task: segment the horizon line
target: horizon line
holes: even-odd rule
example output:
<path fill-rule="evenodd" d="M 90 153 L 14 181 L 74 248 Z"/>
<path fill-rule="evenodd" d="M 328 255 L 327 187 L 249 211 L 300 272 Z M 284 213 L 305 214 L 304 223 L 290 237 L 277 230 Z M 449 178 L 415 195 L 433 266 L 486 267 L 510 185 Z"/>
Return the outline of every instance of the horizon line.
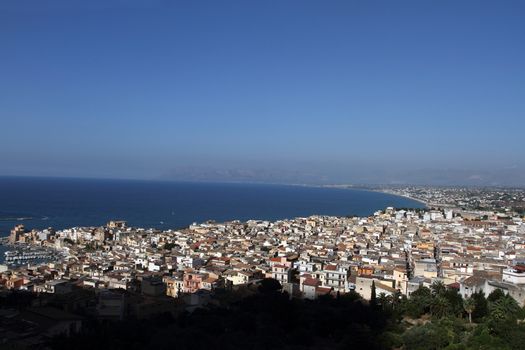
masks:
<path fill-rule="evenodd" d="M 484 185 L 464 184 L 446 185 L 418 184 L 408 183 L 402 184 L 398 183 L 394 184 L 382 183 L 331 183 L 327 184 L 317 183 L 303 183 L 281 182 L 254 181 L 234 180 L 229 181 L 225 180 L 215 181 L 216 180 L 177 179 L 155 178 L 135 178 L 113 177 L 93 177 L 71 176 L 65 176 L 55 175 L 51 176 L 39 175 L 4 175 L 0 174 L 0 179 L 10 178 L 14 179 L 18 178 L 29 179 L 82 180 L 107 181 L 125 181 L 148 182 L 171 183 L 189 183 L 212 184 L 241 184 L 264 185 L 297 186 L 313 187 L 334 188 L 371 189 L 366 187 L 372 186 L 376 188 L 387 187 L 416 187 L 439 188 L 465 188 L 488 189 L 494 188 L 517 189 L 525 189 L 525 185 Z"/>

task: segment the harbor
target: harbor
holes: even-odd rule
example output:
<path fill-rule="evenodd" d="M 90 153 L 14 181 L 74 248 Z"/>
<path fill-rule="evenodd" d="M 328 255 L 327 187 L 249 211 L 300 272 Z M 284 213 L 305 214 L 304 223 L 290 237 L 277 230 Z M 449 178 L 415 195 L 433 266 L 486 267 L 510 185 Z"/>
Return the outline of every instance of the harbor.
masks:
<path fill-rule="evenodd" d="M 9 243 L 7 237 L 2 237 L 0 240 L 0 263 L 10 266 L 23 265 L 29 263 L 36 264 L 54 261 L 59 258 L 59 252 L 51 248 L 45 247 L 37 247 L 26 244 L 13 244 Z"/>

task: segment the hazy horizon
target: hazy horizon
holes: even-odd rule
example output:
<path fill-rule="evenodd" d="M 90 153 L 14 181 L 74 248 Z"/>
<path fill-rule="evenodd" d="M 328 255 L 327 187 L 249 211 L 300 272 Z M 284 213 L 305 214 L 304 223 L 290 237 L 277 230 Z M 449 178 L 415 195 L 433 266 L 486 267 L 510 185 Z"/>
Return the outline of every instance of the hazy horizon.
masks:
<path fill-rule="evenodd" d="M 437 183 L 433 184 L 421 183 L 383 183 L 379 182 L 375 183 L 327 182 L 325 183 L 305 182 L 279 181 L 270 181 L 242 179 L 236 180 L 231 178 L 225 179 L 184 179 L 162 178 L 100 177 L 66 176 L 43 176 L 21 175 L 0 175 L 0 179 L 21 179 L 79 181 L 112 181 L 158 183 L 200 184 L 249 185 L 287 186 L 322 187 L 338 187 L 342 188 L 346 187 L 365 191 L 370 190 L 379 189 L 383 187 L 388 188 L 405 187 L 452 188 L 497 188 L 520 189 L 525 188 L 525 185 L 508 185 L 451 183 L 447 183 L 441 184 Z"/>
<path fill-rule="evenodd" d="M 0 57 L 0 119 L 3 131 L 0 140 L 0 176 L 72 177 L 188 181 L 323 184 L 392 184 L 494 186 L 525 186 L 525 41 L 525 3 L 521 1 L 366 1 L 222 1 L 183 2 L 149 1 L 32 1 L 0 2 L 0 33 L 4 54 Z"/>

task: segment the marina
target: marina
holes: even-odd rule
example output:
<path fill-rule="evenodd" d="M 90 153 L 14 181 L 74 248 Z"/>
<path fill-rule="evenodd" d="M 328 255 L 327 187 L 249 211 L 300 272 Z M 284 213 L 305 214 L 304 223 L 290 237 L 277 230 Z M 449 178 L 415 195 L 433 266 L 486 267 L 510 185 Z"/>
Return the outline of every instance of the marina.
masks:
<path fill-rule="evenodd" d="M 16 245 L 8 244 L 3 238 L 0 242 L 1 247 L 4 252 L 3 257 L 3 263 L 7 265 L 20 265 L 28 263 L 43 263 L 56 260 L 59 256 L 58 252 L 52 249 L 48 248 L 32 247 L 28 245 Z"/>

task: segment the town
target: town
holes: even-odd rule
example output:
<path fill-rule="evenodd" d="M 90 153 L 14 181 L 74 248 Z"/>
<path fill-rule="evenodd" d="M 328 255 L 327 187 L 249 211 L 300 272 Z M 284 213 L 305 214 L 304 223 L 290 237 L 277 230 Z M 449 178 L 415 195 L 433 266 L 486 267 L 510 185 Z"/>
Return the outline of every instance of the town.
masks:
<path fill-rule="evenodd" d="M 356 292 L 365 300 L 370 300 L 373 294 L 398 298 L 404 295 L 408 297 L 422 286 L 429 287 L 438 280 L 449 288 L 456 289 L 464 299 L 480 291 L 487 295 L 497 289 L 515 299 L 520 306 L 525 305 L 525 223 L 517 213 L 498 213 L 486 211 L 471 211 L 454 208 L 399 210 L 391 207 L 367 217 L 345 217 L 315 216 L 276 221 L 214 222 L 196 223 L 183 230 L 160 230 L 128 227 L 125 221 L 112 221 L 102 227 L 79 227 L 55 231 L 51 229 L 26 231 L 21 224 L 12 230 L 8 240 L 10 245 L 51 249 L 59 253 L 51 260 L 32 265 L 1 266 L 0 283 L 4 290 L 18 290 L 44 295 L 76 295 L 84 302 L 93 304 L 90 312 L 97 318 L 121 320 L 129 316 L 143 318 L 168 310 L 182 309 L 191 311 L 213 302 L 217 291 L 234 290 L 259 283 L 263 279 L 270 278 L 278 281 L 291 298 L 314 299 L 324 295 L 336 296 Z M 86 301 L 80 297 L 86 290 L 93 291 L 92 300 Z"/>
<path fill-rule="evenodd" d="M 464 210 L 474 210 L 517 213 L 521 214 L 525 214 L 525 189 L 521 188 L 485 187 L 443 187 L 421 186 L 372 186 L 371 189 L 402 196 L 428 203 L 428 206 L 439 208 L 461 208 Z"/>

